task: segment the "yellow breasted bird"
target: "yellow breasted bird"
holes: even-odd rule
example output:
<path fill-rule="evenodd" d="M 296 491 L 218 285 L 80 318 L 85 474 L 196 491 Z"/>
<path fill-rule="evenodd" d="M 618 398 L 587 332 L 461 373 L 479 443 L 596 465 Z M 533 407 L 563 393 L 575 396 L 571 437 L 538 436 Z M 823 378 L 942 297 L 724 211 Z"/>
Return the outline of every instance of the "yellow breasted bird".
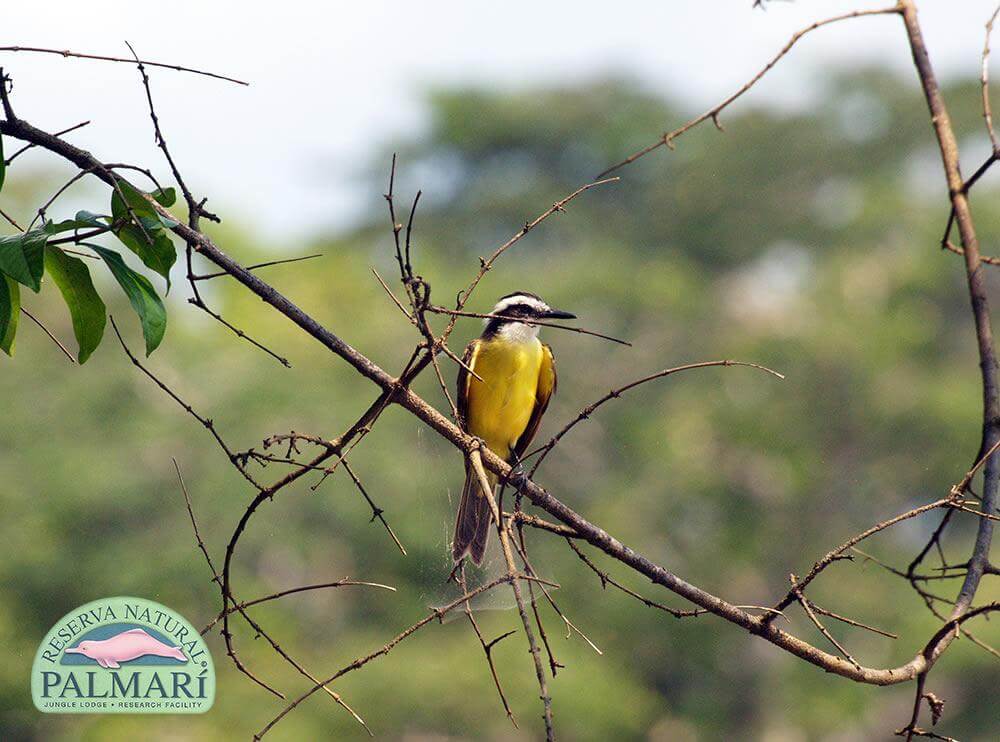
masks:
<path fill-rule="evenodd" d="M 539 326 L 531 324 L 532 320 L 576 318 L 572 313 L 553 309 L 534 293 L 519 291 L 501 298 L 490 313 L 498 317 L 488 319 L 484 333 L 466 347 L 463 362 L 475 375 L 460 367 L 457 389 L 460 424 L 465 431 L 482 439 L 492 451 L 513 465 L 517 465 L 537 431 L 542 417 L 556 388 L 556 375 L 551 348 L 538 340 Z M 456 522 L 452 553 L 456 562 L 468 553 L 475 564 L 480 564 L 486 548 L 492 519 L 488 500 L 474 471 L 466 462 L 466 476 Z M 491 472 L 486 472 L 491 488 L 497 484 L 497 477 Z"/>

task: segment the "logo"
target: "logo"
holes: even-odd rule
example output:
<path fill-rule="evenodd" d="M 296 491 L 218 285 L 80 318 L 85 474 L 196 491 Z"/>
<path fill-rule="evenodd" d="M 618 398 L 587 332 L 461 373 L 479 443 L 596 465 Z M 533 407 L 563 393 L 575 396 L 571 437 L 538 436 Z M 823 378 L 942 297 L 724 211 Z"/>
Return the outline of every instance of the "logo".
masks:
<path fill-rule="evenodd" d="M 211 657 L 202 637 L 184 618 L 160 604 L 139 598 L 113 597 L 88 603 L 64 616 L 46 635 L 36 654 L 31 675 L 32 698 L 36 708 L 47 713 L 203 713 L 213 705 L 215 691 L 215 672 Z"/>

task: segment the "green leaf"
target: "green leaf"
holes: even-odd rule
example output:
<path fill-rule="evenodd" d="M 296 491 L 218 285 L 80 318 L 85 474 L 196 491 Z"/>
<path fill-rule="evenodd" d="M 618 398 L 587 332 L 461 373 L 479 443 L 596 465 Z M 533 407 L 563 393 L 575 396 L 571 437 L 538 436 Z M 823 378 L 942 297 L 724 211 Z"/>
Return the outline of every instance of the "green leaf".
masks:
<path fill-rule="evenodd" d="M 146 217 L 158 221 L 158 214 L 143 192 L 135 188 L 125 181 L 119 180 L 117 189 L 112 192 L 111 205 L 112 214 L 116 222 L 129 220 L 129 210 L 125 207 L 126 202 L 137 217 Z M 125 195 L 125 201 L 123 201 L 118 191 Z"/>
<path fill-rule="evenodd" d="M 69 255 L 56 246 L 45 246 L 45 268 L 62 294 L 71 316 L 74 332 L 79 347 L 78 358 L 80 364 L 84 363 L 101 342 L 106 324 L 106 307 L 94 288 L 89 271 L 83 261 Z"/>
<path fill-rule="evenodd" d="M 112 213 L 114 221 L 120 223 L 131 221 L 125 203 L 131 207 L 133 213 L 142 224 L 150 223 L 170 229 L 178 225 L 177 221 L 161 215 L 145 196 L 147 195 L 123 181 L 119 181 L 119 187 L 126 198 L 124 202 L 117 191 L 113 192 L 111 201 Z M 161 205 L 167 208 L 176 202 L 176 190 L 171 187 L 164 189 L 157 189 L 148 195 Z"/>
<path fill-rule="evenodd" d="M 42 276 L 44 269 L 44 247 L 49 235 L 41 228 L 18 235 L 0 237 L 0 271 L 28 287 L 37 293 L 40 289 Z"/>
<path fill-rule="evenodd" d="M 87 210 L 79 210 L 75 216 L 76 221 L 87 226 L 106 226 L 106 223 L 110 218 L 104 215 L 99 215 Z"/>
<path fill-rule="evenodd" d="M 45 221 L 42 228 L 48 235 L 55 235 L 62 232 L 71 231 L 78 228 L 79 226 L 75 219 L 70 219 L 59 222 L 49 221 Z"/>
<path fill-rule="evenodd" d="M 133 223 L 126 224 L 115 232 L 120 241 L 140 258 L 147 267 L 161 275 L 167 282 L 168 292 L 170 285 L 169 272 L 177 257 L 175 246 L 167 233 L 157 223 L 143 218 L 142 220 L 145 231 Z"/>
<path fill-rule="evenodd" d="M 17 282 L 6 276 L 2 276 L 0 282 L 0 348 L 9 355 L 13 355 L 15 338 L 20 312 L 20 291 Z"/>
<path fill-rule="evenodd" d="M 2 189 L 5 177 L 6 165 L 4 158 L 3 141 L 2 135 L 0 137 L 0 189 Z"/>
<path fill-rule="evenodd" d="M 177 222 L 161 217 L 143 193 L 124 181 L 119 181 L 119 187 L 125 198 L 124 202 L 116 190 L 112 195 L 111 204 L 113 222 L 124 225 L 115 230 L 115 234 L 126 247 L 137 255 L 147 267 L 158 273 L 166 280 L 168 292 L 170 287 L 169 271 L 176 261 L 176 250 L 164 227 L 176 226 Z M 152 195 L 160 203 L 172 203 L 177 198 L 174 188 L 156 190 Z M 126 207 L 126 202 L 139 223 L 132 219 Z"/>
<path fill-rule="evenodd" d="M 176 202 L 176 190 L 172 186 L 165 189 L 157 189 L 150 194 L 159 204 L 166 208 L 168 208 Z M 171 229 L 180 223 L 157 212 L 159 222 L 167 229 Z"/>
<path fill-rule="evenodd" d="M 150 194 L 156 201 L 166 208 L 171 207 L 176 201 L 176 190 L 172 186 L 165 189 L 157 189 Z"/>
<path fill-rule="evenodd" d="M 163 227 L 167 229 L 171 229 L 180 223 L 176 220 L 172 219 L 161 214 L 158 214 L 159 222 Z"/>
<path fill-rule="evenodd" d="M 56 222 L 49 221 L 44 224 L 43 229 L 47 234 L 52 235 L 83 228 L 107 228 L 107 218 L 88 211 L 81 210 L 77 212 L 75 218 Z"/>
<path fill-rule="evenodd" d="M 119 253 L 90 243 L 85 243 L 103 259 L 127 296 L 141 323 L 145 342 L 147 356 L 155 350 L 162 340 L 166 327 L 166 312 L 163 304 L 150 282 L 145 277 L 129 268 L 124 262 Z"/>

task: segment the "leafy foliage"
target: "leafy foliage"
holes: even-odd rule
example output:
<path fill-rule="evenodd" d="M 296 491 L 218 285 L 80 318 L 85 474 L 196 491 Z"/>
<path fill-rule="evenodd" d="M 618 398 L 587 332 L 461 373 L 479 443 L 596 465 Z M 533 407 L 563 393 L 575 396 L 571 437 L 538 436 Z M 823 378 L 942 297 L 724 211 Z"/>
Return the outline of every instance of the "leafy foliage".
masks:
<path fill-rule="evenodd" d="M 161 275 L 166 280 L 168 288 L 170 283 L 169 272 L 176 259 L 176 250 L 166 230 L 177 223 L 161 216 L 142 192 L 138 191 L 125 181 L 119 181 L 120 189 L 125 198 L 124 202 L 117 190 L 112 193 L 111 206 L 113 222 L 122 225 L 115 229 L 115 233 L 122 243 L 138 256 L 147 267 Z M 151 194 L 154 199 L 165 206 L 173 204 L 176 198 L 174 188 Z"/>
<path fill-rule="evenodd" d="M 45 249 L 45 266 L 48 273 L 61 292 L 71 316 L 75 336 L 79 345 L 78 360 L 82 365 L 98 346 L 103 336 L 106 322 L 106 307 L 97 293 L 92 283 L 89 270 L 83 261 L 67 254 L 58 247 L 49 245 Z"/>
<path fill-rule="evenodd" d="M 4 275 L 0 284 L 0 348 L 9 355 L 13 354 L 14 343 L 20 312 L 20 291 L 17 283 L 8 276 Z"/>
<path fill-rule="evenodd" d="M 44 248 L 48 235 L 42 230 L 33 230 L 20 235 L 0 237 L 0 271 L 37 293 L 41 287 L 41 281 L 44 268 Z"/>
<path fill-rule="evenodd" d="M 59 289 L 68 308 L 79 348 L 78 359 L 81 364 L 89 358 L 103 338 L 106 321 L 105 305 L 95 288 L 86 264 L 49 242 L 69 231 L 78 235 L 69 241 L 92 248 L 101 258 L 125 293 L 141 323 L 147 355 L 159 346 L 166 330 L 166 311 L 163 303 L 148 279 L 127 266 L 119 253 L 84 241 L 81 230 L 93 230 L 88 237 L 111 232 L 150 269 L 164 278 L 169 291 L 171 268 L 176 261 L 176 249 L 167 231 L 178 223 L 158 213 L 149 198 L 167 208 L 176 202 L 175 188 L 158 189 L 146 195 L 122 179 L 111 197 L 111 217 L 80 210 L 74 218 L 57 222 L 45 221 L 42 226 L 19 234 L 0 237 L 0 273 L 7 286 L 0 309 L 0 347 L 10 355 L 13 351 L 19 306 L 19 294 L 13 281 L 22 284 L 36 292 L 40 291 L 44 275 L 48 274 Z M 3 173 L 0 168 L 0 186 Z"/>
<path fill-rule="evenodd" d="M 117 252 L 94 245 L 89 246 L 104 260 L 129 300 L 141 323 L 146 349 L 147 356 L 153 352 L 162 340 L 166 327 L 166 312 L 162 302 L 149 281 L 145 277 L 129 268 Z"/>
<path fill-rule="evenodd" d="M 169 271 L 176 258 L 176 252 L 171 241 L 161 226 L 151 226 L 151 222 L 143 220 L 141 226 L 134 224 L 125 224 L 114 232 L 122 243 L 138 256 L 146 266 L 165 278 L 169 282 Z"/>

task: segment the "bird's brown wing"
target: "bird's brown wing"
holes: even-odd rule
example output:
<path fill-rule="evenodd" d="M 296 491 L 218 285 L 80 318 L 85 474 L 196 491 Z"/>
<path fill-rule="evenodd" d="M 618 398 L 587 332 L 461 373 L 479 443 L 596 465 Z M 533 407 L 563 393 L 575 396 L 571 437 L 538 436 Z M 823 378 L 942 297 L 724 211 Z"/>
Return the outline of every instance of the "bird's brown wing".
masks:
<path fill-rule="evenodd" d="M 557 379 L 553 355 L 550 346 L 542 344 L 543 353 L 536 392 L 535 406 L 525 430 L 518 439 L 513 449 L 516 462 L 526 451 L 537 432 L 550 400 L 556 390 L 557 384 Z"/>
<path fill-rule="evenodd" d="M 473 377 L 467 369 L 474 369 L 476 355 L 481 345 L 481 340 L 477 338 L 473 340 L 466 346 L 458 372 L 456 389 L 457 397 L 457 407 L 459 415 L 459 425 L 463 430 L 467 430 L 468 415 L 469 386 Z"/>
<path fill-rule="evenodd" d="M 490 512 L 489 501 L 483 492 L 476 473 L 466 460 L 466 476 L 457 517 L 452 546 L 453 559 L 458 562 L 467 552 L 475 565 L 481 563 L 487 545 L 492 517 Z M 476 359 L 481 343 L 480 339 L 473 339 L 465 349 L 457 378 L 457 407 L 459 415 L 459 426 L 464 430 L 468 431 L 468 407 L 470 382 L 474 378 L 467 368 L 474 371 Z M 495 475 L 487 472 L 487 478 L 491 484 L 496 482 Z"/>

